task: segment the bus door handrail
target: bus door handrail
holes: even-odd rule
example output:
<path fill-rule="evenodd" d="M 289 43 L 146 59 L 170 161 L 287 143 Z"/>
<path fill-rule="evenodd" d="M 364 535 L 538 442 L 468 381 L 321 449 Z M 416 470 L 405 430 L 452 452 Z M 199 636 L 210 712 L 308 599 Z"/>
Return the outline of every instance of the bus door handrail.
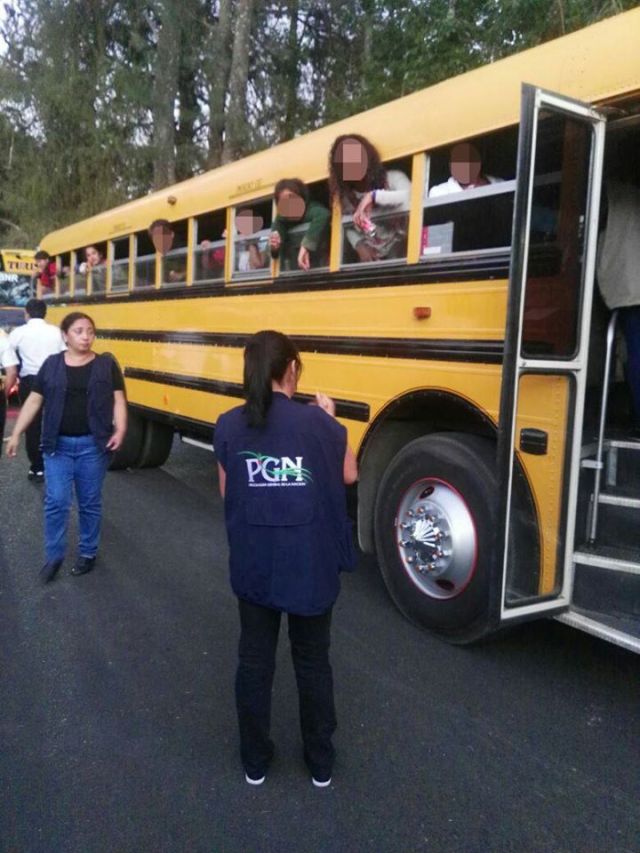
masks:
<path fill-rule="evenodd" d="M 604 445 L 608 400 L 611 375 L 611 369 L 616 331 L 618 311 L 614 310 L 609 321 L 607 331 L 605 364 L 603 382 L 600 414 L 595 465 L 594 485 L 588 536 L 588 544 L 592 546 L 596 543 L 602 473 L 603 467 Z"/>

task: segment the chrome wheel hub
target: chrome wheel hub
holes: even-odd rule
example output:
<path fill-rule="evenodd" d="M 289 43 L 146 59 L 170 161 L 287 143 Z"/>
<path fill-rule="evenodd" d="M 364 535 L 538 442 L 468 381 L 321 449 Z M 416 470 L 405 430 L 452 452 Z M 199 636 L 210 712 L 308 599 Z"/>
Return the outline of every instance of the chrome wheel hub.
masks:
<path fill-rule="evenodd" d="M 434 598 L 443 599 L 453 598 L 460 593 L 469 582 L 475 569 L 477 540 L 475 525 L 467 504 L 458 492 L 444 481 L 433 479 L 424 479 L 411 486 L 401 500 L 396 519 L 396 536 L 400 558 L 405 571 L 422 592 Z"/>

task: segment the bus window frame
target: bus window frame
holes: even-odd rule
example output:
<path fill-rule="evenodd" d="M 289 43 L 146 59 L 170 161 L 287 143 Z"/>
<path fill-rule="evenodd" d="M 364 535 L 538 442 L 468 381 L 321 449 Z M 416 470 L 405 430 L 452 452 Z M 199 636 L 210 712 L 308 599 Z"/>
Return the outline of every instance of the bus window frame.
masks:
<path fill-rule="evenodd" d="M 140 292 L 145 293 L 155 288 L 157 252 L 154 252 L 147 255 L 138 255 L 138 232 L 132 232 L 130 236 L 132 241 L 131 246 L 132 256 L 134 259 L 132 280 L 130 283 L 130 292 Z M 137 265 L 138 261 L 145 261 L 152 258 L 154 259 L 153 283 L 138 286 L 136 285 L 137 275 Z"/>
<path fill-rule="evenodd" d="M 109 294 L 121 295 L 129 292 L 130 269 L 131 263 L 131 256 L 130 252 L 131 248 L 130 234 L 126 234 L 109 240 L 109 244 L 108 251 L 110 259 L 107 265 L 107 283 L 106 292 Z M 113 270 L 114 264 L 119 263 L 124 259 L 117 261 L 115 258 L 115 244 L 127 240 L 128 250 L 128 255 L 126 259 L 129 266 L 127 273 L 127 282 L 126 287 L 119 286 L 116 288 L 113 287 Z"/>

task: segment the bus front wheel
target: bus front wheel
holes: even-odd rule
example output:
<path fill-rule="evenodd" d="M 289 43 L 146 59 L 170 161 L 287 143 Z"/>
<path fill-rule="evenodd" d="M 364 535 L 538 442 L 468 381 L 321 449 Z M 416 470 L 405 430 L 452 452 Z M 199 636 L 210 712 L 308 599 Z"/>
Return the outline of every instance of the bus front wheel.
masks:
<path fill-rule="evenodd" d="M 407 618 L 452 642 L 465 643 L 478 639 L 489 630 L 490 566 L 495 518 L 496 479 L 495 474 L 495 443 L 482 437 L 460 433 L 436 433 L 411 441 L 393 458 L 382 479 L 378 492 L 375 511 L 376 552 L 386 586 L 395 604 Z"/>

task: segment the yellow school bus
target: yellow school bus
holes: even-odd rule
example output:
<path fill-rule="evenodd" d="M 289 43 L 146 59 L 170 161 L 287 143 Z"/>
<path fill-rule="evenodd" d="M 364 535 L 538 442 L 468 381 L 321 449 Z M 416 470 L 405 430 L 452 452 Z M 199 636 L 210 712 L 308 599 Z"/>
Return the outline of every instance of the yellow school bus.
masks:
<path fill-rule="evenodd" d="M 98 324 L 100 349 L 114 353 L 124 368 L 132 425 L 117 465 L 157 466 L 167 459 L 174 433 L 208 439 L 218 416 L 241 399 L 242 350 L 248 334 L 273 327 L 295 338 L 304 359 L 301 400 L 320 389 L 332 396 L 359 460 L 358 535 L 362 550 L 375 554 L 391 598 L 408 618 L 452 642 L 468 642 L 520 620 L 550 615 L 634 650 L 640 650 L 640 542 L 633 516 L 640 506 L 638 449 L 626 414 L 626 386 L 604 370 L 615 361 L 615 329 L 595 292 L 595 267 L 603 170 L 626 162 L 606 152 L 640 149 L 640 10 L 634 10 L 235 162 L 45 236 L 41 245 L 71 274 L 58 281 L 51 313 L 60 318 L 71 309 L 88 310 Z M 393 214 L 406 235 L 400 258 L 362 263 L 347 240 L 353 221 L 333 206 L 327 256 L 307 273 L 269 262 L 265 247 L 274 215 L 273 188 L 279 178 L 297 176 L 306 182 L 314 199 L 328 204 L 327 153 L 337 134 L 362 133 L 376 145 L 387 168 L 404 171 L 411 185 L 409 209 Z M 455 193 L 431 192 L 450 180 L 449 151 L 461 140 L 473 143 L 482 156 L 487 185 Z M 105 261 L 87 273 L 77 271 L 86 246 L 96 246 Z M 156 219 L 167 220 L 164 246 L 149 234 L 149 225 Z M 251 210 L 253 233 L 237 232 L 240 211 Z M 619 402 L 607 412 L 606 401 L 613 395 Z M 247 264 L 251 251 L 265 262 Z"/>
<path fill-rule="evenodd" d="M 36 269 L 34 258 L 35 252 L 31 250 L 17 249 L 0 249 L 0 326 L 12 327 L 22 322 L 23 318 L 23 307 L 31 296 L 35 294 L 35 288 L 33 279 Z"/>

